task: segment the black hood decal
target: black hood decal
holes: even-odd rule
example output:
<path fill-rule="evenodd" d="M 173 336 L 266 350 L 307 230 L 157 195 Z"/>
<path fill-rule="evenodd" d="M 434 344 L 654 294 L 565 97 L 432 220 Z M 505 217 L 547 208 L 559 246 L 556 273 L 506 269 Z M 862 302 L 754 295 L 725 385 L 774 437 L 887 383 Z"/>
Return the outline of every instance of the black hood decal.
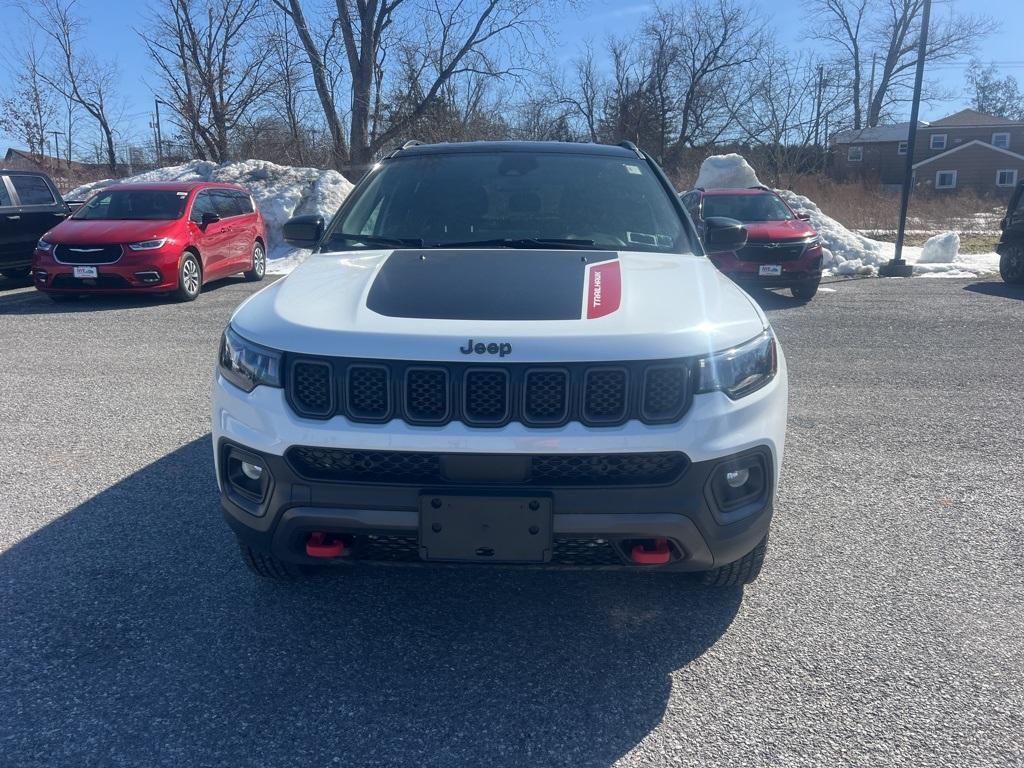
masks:
<path fill-rule="evenodd" d="M 500 249 L 476 250 L 425 250 L 395 250 L 381 268 L 371 287 L 367 300 L 368 309 L 386 316 L 408 318 L 470 320 L 562 320 L 581 319 L 584 311 L 584 296 L 588 265 L 616 260 L 616 253 L 607 251 Z"/>

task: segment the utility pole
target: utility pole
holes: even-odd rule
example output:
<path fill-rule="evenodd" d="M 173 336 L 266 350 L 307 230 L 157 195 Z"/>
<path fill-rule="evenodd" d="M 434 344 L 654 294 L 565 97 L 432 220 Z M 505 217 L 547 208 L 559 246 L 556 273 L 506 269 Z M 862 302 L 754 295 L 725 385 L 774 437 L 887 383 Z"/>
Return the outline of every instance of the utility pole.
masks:
<path fill-rule="evenodd" d="M 57 161 L 57 166 L 59 171 L 59 166 L 61 158 L 60 155 L 60 148 L 59 143 L 60 131 L 49 131 L 54 136 L 55 142 L 55 157 Z"/>
<path fill-rule="evenodd" d="M 912 266 L 906 263 L 902 256 L 907 214 L 913 179 L 913 170 L 919 111 L 927 45 L 931 0 L 923 0 L 922 20 L 913 97 L 908 136 L 908 142 L 897 235 L 895 246 L 895 256 L 878 270 L 880 275 L 890 277 L 910 277 L 913 272 Z"/>
<path fill-rule="evenodd" d="M 157 167 L 162 166 L 162 142 L 159 105 L 163 102 L 158 98 L 154 98 L 156 123 L 157 144 L 156 148 L 157 152 Z"/>

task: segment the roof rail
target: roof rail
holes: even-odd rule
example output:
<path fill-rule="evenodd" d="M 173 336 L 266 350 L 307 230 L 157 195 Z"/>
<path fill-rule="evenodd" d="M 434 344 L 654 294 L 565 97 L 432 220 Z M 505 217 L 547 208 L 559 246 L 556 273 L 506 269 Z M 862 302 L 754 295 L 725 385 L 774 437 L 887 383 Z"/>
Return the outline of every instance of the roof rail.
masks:
<path fill-rule="evenodd" d="M 752 189 L 758 189 L 770 191 L 769 187 L 763 184 L 756 184 L 749 187 L 747 188 Z"/>
<path fill-rule="evenodd" d="M 409 140 L 402 145 L 401 149 L 407 149 L 412 147 L 419 146 L 425 143 L 419 140 L 413 139 Z"/>
<path fill-rule="evenodd" d="M 627 140 L 623 140 L 618 143 L 617 146 L 627 149 L 635 153 L 639 158 L 644 159 L 645 157 L 641 150 L 637 146 L 636 144 L 632 142 Z"/>

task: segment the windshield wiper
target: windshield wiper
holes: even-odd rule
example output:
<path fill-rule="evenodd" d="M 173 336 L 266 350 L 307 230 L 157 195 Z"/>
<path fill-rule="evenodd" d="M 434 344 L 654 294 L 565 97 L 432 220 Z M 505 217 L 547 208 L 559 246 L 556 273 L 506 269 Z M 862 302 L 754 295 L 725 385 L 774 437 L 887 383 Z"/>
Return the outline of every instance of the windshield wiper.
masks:
<path fill-rule="evenodd" d="M 525 249 L 556 248 L 590 248 L 594 246 L 594 241 L 583 239 L 557 238 L 498 238 L 498 239 L 436 243 L 428 247 L 435 248 L 488 247 L 516 248 Z"/>
<path fill-rule="evenodd" d="M 329 242 L 333 242 L 337 240 L 355 241 L 370 244 L 413 247 L 422 247 L 422 240 L 418 238 L 400 238 L 358 234 L 332 233 Z"/>

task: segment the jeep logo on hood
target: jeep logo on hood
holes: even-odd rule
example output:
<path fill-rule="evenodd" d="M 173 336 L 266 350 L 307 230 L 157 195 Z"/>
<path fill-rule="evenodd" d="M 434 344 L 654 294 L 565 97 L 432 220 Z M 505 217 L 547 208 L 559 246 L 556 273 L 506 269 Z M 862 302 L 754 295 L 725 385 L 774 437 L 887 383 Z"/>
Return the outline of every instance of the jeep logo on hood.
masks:
<path fill-rule="evenodd" d="M 498 343 L 492 342 L 488 343 L 480 342 L 475 342 L 474 339 L 468 339 L 465 346 L 460 347 L 460 352 L 467 355 L 473 354 L 484 355 L 482 354 L 497 355 L 501 358 L 512 353 L 512 345 L 507 342 Z"/>

